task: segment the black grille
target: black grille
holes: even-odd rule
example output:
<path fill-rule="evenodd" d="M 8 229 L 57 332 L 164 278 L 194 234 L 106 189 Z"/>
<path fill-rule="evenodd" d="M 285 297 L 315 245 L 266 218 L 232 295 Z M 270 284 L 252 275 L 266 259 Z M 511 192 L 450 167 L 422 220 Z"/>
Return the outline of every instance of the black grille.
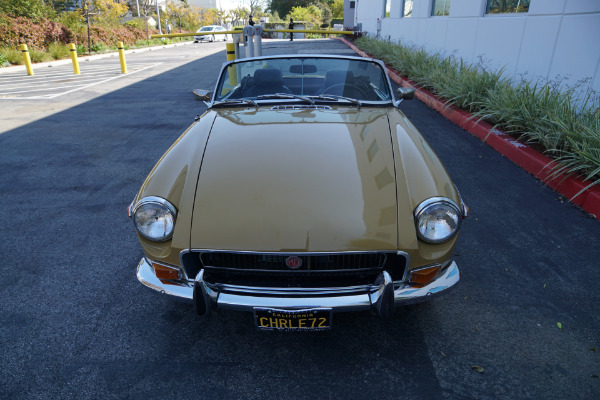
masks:
<path fill-rule="evenodd" d="M 201 268 L 205 269 L 204 278 L 209 282 L 256 286 L 298 287 L 343 286 L 373 283 L 378 274 L 384 270 L 388 271 L 394 280 L 402 280 L 406 266 L 406 260 L 404 256 L 393 253 L 380 252 L 356 253 L 333 253 L 329 254 L 321 253 L 305 255 L 301 253 L 290 254 L 280 253 L 246 253 L 222 251 L 208 252 L 192 251 L 181 257 L 188 276 L 194 277 Z"/>
<path fill-rule="evenodd" d="M 221 252 L 208 252 L 200 254 L 200 260 L 205 269 L 229 269 L 249 271 L 264 271 L 290 273 L 300 273 L 338 271 L 376 271 L 382 269 L 386 260 L 386 254 L 382 253 L 334 254 L 319 255 L 273 254 L 239 253 Z M 287 265 L 291 264 L 293 268 Z"/>

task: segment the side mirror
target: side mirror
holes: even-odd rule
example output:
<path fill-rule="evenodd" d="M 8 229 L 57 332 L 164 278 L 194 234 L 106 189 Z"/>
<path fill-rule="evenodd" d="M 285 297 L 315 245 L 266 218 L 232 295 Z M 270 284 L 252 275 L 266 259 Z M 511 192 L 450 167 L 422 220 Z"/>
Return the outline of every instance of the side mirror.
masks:
<path fill-rule="evenodd" d="M 210 91 L 199 89 L 193 89 L 193 93 L 195 100 L 202 101 L 210 101 L 212 94 Z"/>
<path fill-rule="evenodd" d="M 412 88 L 399 87 L 397 90 L 398 98 L 401 99 L 406 100 L 410 100 L 414 99 L 415 94 L 415 90 L 416 89 Z"/>

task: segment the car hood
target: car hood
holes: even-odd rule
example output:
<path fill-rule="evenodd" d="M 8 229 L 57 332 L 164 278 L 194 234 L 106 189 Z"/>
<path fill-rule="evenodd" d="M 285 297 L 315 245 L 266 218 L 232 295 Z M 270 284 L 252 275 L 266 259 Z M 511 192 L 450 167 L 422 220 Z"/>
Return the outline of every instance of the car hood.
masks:
<path fill-rule="evenodd" d="M 326 110 L 276 110 L 262 108 L 258 109 L 222 109 L 214 111 L 216 115 L 206 146 L 198 179 L 190 236 L 191 248 L 249 251 L 316 251 L 393 250 L 398 246 L 397 198 L 393 148 L 388 117 L 385 109 L 353 108 Z"/>

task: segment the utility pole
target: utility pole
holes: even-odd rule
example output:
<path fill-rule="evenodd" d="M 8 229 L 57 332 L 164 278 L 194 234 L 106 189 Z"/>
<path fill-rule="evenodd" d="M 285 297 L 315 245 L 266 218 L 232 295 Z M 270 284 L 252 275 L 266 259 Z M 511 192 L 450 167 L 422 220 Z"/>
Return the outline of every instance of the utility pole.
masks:
<path fill-rule="evenodd" d="M 161 25 L 160 13 L 158 4 L 158 0 L 156 0 L 156 7 L 158 23 L 159 34 L 162 34 Z"/>

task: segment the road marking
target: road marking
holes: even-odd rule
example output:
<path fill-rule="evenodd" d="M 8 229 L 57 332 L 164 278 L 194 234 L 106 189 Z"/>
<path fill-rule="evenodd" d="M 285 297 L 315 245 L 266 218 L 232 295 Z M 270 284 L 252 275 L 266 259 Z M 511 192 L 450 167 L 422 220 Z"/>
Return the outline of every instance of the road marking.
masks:
<path fill-rule="evenodd" d="M 109 71 L 108 73 L 115 76 L 106 77 L 106 74 L 96 74 L 96 76 L 88 77 L 81 75 L 77 76 L 70 74 L 68 79 L 66 75 L 54 76 L 61 79 L 60 83 L 50 80 L 50 82 L 37 84 L 35 89 L 23 90 L 14 90 L 17 89 L 28 89 L 31 85 L 23 84 L 16 87 L 11 87 L 9 92 L 0 90 L 0 100 L 5 100 L 26 99 L 30 100 L 43 99 L 52 99 L 97 85 L 134 74 L 157 66 L 164 62 L 158 62 L 139 69 L 131 70 L 126 74 L 119 73 L 115 75 L 116 71 Z M 29 96 L 19 94 L 31 93 L 34 92 L 47 91 L 50 90 L 57 90 L 61 92 L 52 94 L 44 94 Z M 80 79 L 85 81 L 78 84 L 64 85 L 64 83 L 75 83 Z M 143 64 L 132 64 L 129 66 L 134 68 Z M 98 68 L 106 72 L 106 66 Z M 65 88 L 73 88 L 69 90 L 61 91 Z M 43 78 L 47 81 L 48 77 L 40 76 Z M 3 90 L 7 86 L 3 84 L 2 86 Z M 40 86 L 52 86 L 48 87 L 39 88 Z M 35 82 L 26 82 L 30 84 Z"/>
<path fill-rule="evenodd" d="M 49 98 L 54 98 L 67 94 L 96 85 L 101 83 L 106 82 L 134 74 L 138 72 L 144 71 L 144 70 L 155 67 L 164 63 L 160 62 L 146 67 L 141 69 L 130 72 L 126 74 L 122 74 L 111 78 L 106 79 L 106 80 L 94 83 L 75 89 L 66 92 L 60 93 Z"/>

